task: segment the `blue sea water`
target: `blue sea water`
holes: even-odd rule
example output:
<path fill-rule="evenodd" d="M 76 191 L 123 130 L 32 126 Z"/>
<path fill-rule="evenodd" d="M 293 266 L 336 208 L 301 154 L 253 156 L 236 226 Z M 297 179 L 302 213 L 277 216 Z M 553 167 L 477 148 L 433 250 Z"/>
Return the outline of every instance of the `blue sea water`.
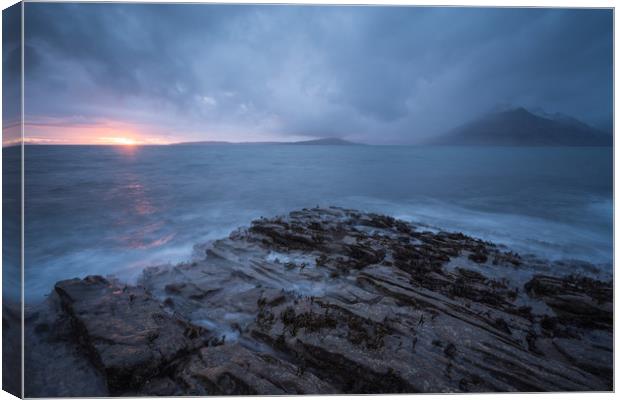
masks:
<path fill-rule="evenodd" d="M 189 259 L 194 245 L 226 236 L 237 227 L 247 225 L 256 217 L 278 215 L 298 208 L 333 205 L 378 212 L 449 230 L 456 230 L 510 246 L 520 252 L 531 253 L 552 259 L 580 259 L 599 264 L 611 271 L 613 239 L 613 153 L 611 148 L 553 148 L 252 145 L 190 146 L 27 146 L 25 154 L 26 173 L 25 184 L 25 279 L 27 299 L 35 300 L 48 293 L 57 280 L 96 274 L 112 274 L 129 281 L 136 279 L 144 267 L 155 264 L 180 262 Z"/>

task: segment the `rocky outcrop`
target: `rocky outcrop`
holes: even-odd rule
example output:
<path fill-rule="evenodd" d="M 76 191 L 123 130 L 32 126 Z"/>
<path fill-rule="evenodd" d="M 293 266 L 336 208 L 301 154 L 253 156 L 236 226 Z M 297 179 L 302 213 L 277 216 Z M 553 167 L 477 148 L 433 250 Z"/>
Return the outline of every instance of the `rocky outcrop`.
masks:
<path fill-rule="evenodd" d="M 320 394 L 336 393 L 336 389 L 309 372 L 302 371 L 299 366 L 269 353 L 252 351 L 238 343 L 202 348 L 197 354 L 190 358 L 180 371 L 177 379 L 186 389 L 185 394 L 202 396 L 211 394 L 228 395 L 274 395 L 315 393 Z"/>
<path fill-rule="evenodd" d="M 55 286 L 62 308 L 70 318 L 77 340 L 90 355 L 95 366 L 105 374 L 108 387 L 112 393 L 141 388 L 146 381 L 161 374 L 171 364 L 179 358 L 206 344 L 207 339 L 205 330 L 189 323 L 181 317 L 166 313 L 160 303 L 145 292 L 143 288 L 114 285 L 102 277 L 91 276 L 82 280 L 76 279 L 58 282 Z"/>
<path fill-rule="evenodd" d="M 569 276 L 562 278 L 540 275 L 536 275 L 529 282 L 525 284 L 525 288 L 529 295 L 541 299 L 554 311 L 558 319 L 567 325 L 575 325 L 590 328 L 597 328 L 611 331 L 613 323 L 613 291 L 611 285 L 601 285 L 598 281 L 585 277 Z"/>
<path fill-rule="evenodd" d="M 72 352 L 68 360 L 87 360 L 93 380 L 101 384 L 103 394 L 202 395 L 253 394 L 285 394 L 612 390 L 612 283 L 574 275 L 550 275 L 557 265 L 513 253 L 502 247 L 458 233 L 431 231 L 390 217 L 336 208 L 295 211 L 286 216 L 254 221 L 251 226 L 204 247 L 204 258 L 172 267 L 147 268 L 136 287 L 96 276 L 59 282 L 45 306 L 54 312 L 34 314 L 30 331 L 36 352 L 26 357 L 35 375 L 45 350 Z M 42 393 L 36 384 L 29 392 Z"/>

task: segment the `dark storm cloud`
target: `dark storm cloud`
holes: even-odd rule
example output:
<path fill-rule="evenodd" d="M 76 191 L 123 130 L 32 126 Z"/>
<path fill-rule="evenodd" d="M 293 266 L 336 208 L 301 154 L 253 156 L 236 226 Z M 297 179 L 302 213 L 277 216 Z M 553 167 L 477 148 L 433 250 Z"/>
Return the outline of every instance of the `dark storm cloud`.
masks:
<path fill-rule="evenodd" d="M 598 126 L 610 122 L 612 113 L 612 13 L 608 10 L 413 8 L 189 5 L 51 4 L 26 4 L 26 99 L 28 115 L 36 117 L 103 119 L 131 122 L 186 140 L 287 136 L 337 136 L 370 142 L 412 143 L 429 135 L 440 133 L 502 103 L 570 114 Z"/>
<path fill-rule="evenodd" d="M 3 95 L 4 101 L 2 102 L 3 112 L 3 122 L 5 125 L 13 123 L 20 118 L 20 109 L 21 97 L 20 93 L 21 83 L 20 77 L 21 73 L 21 6 L 17 4 L 4 10 L 2 14 L 3 22 L 3 42 L 2 46 L 3 56 L 3 64 L 2 68 L 3 78 Z"/>

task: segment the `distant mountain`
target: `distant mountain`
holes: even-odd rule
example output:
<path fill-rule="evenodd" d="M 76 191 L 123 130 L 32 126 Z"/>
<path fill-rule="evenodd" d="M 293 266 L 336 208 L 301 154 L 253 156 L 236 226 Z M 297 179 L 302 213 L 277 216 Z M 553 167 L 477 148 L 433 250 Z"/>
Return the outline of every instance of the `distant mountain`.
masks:
<path fill-rule="evenodd" d="M 172 143 L 169 145 L 176 146 L 183 146 L 204 145 L 225 145 L 248 144 L 273 144 L 273 142 L 244 142 L 240 143 L 223 141 L 193 141 L 189 142 L 182 142 Z"/>
<path fill-rule="evenodd" d="M 357 145 L 358 143 L 351 142 L 343 139 L 337 138 L 326 138 L 322 139 L 319 139 L 293 142 L 289 143 L 283 143 L 283 144 L 306 145 Z"/>
<path fill-rule="evenodd" d="M 215 141 L 205 141 L 185 142 L 175 143 L 172 145 L 252 145 L 269 144 L 273 145 L 277 144 L 280 145 L 359 145 L 356 143 L 337 138 L 325 138 L 323 139 L 318 139 L 302 141 L 290 142 L 237 142 Z"/>
<path fill-rule="evenodd" d="M 433 145 L 478 145 L 521 146 L 611 146 L 614 140 L 611 135 L 596 129 L 574 118 L 560 114 L 535 114 L 521 107 L 514 109 L 492 113 L 474 121 L 458 127 L 439 137 L 427 142 Z"/>

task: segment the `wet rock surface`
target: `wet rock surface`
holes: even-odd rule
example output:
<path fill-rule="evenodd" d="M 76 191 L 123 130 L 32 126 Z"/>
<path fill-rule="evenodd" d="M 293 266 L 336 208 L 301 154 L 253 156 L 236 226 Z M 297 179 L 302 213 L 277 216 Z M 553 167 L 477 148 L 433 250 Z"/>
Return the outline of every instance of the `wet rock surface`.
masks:
<path fill-rule="evenodd" d="M 563 267 L 564 275 L 551 263 L 514 253 L 500 246 L 460 234 L 427 229 L 386 216 L 335 208 L 298 210 L 286 216 L 256 220 L 249 226 L 203 248 L 204 256 L 186 264 L 148 268 L 135 287 L 97 276 L 58 282 L 47 302 L 29 311 L 26 368 L 35 378 L 26 390 L 26 395 L 180 395 L 541 391 L 595 391 L 612 389 L 612 283 L 570 274 L 570 265 Z M 61 356 L 63 365 L 74 367 L 66 375 L 53 367 Z M 71 388 L 71 379 L 79 379 L 86 384 Z"/>
<path fill-rule="evenodd" d="M 191 324 L 182 318 L 165 312 L 160 303 L 139 287 L 118 286 L 101 277 L 91 276 L 82 280 L 76 279 L 58 282 L 55 286 L 63 311 L 69 316 L 71 325 L 85 351 L 89 353 L 93 362 L 105 375 L 109 389 L 113 392 L 141 388 L 143 382 L 159 375 L 175 360 L 203 346 L 207 341 L 207 334 L 204 329 Z"/>

